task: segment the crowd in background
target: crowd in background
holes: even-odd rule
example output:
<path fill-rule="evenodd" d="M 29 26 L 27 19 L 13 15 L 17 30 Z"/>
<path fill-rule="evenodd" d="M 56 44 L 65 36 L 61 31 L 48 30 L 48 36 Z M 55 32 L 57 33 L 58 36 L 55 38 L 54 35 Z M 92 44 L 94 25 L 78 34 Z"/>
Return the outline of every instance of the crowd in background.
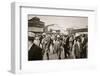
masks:
<path fill-rule="evenodd" d="M 86 34 L 78 34 L 80 35 L 74 34 L 65 35 L 63 34 L 45 34 L 47 33 L 38 34 L 32 33 L 34 34 L 30 37 L 28 37 L 28 44 L 29 42 L 28 47 L 28 59 L 29 61 L 34 60 L 43 60 L 44 55 L 46 56 L 47 60 L 50 60 L 50 53 L 52 50 L 52 54 L 56 54 L 58 59 L 62 59 L 61 56 L 62 51 L 63 51 L 64 59 L 76 59 L 83 58 L 87 58 L 88 46 L 88 35 Z"/>

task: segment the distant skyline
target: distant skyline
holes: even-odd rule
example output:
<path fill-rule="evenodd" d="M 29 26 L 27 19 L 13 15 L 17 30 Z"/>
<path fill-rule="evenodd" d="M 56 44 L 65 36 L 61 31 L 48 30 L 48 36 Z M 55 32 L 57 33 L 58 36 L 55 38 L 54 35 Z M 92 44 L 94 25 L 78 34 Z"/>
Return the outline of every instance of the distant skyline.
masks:
<path fill-rule="evenodd" d="M 38 16 L 34 15 L 29 15 L 28 18 L 28 20 L 34 17 L 37 17 L 41 19 L 39 20 L 45 22 L 45 25 L 56 24 L 56 26 L 60 27 L 64 29 L 68 28 L 72 28 L 76 29 L 85 28 L 88 26 L 88 17 L 80 17 L 76 16 L 78 17 L 72 16 L 74 17 L 70 16 L 61 16 L 63 17 L 59 16 L 40 16 L 36 15 Z"/>

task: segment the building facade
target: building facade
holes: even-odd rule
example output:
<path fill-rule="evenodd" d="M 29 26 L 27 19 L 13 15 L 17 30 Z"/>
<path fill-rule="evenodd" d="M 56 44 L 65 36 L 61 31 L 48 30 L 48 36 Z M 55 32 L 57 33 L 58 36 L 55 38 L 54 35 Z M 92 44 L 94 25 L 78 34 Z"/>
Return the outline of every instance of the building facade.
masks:
<path fill-rule="evenodd" d="M 29 32 L 40 33 L 44 32 L 45 23 L 39 20 L 41 19 L 37 17 L 33 17 L 32 19 L 28 20 L 28 30 Z"/>

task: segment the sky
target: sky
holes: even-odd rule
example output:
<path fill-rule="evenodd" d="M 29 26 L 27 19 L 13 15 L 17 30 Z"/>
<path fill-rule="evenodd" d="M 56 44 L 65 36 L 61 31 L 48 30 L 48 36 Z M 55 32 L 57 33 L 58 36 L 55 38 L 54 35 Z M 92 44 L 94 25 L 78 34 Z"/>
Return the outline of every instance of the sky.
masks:
<path fill-rule="evenodd" d="M 72 16 L 44 16 L 40 15 L 42 16 L 34 15 L 30 15 L 29 14 L 28 19 L 34 18 L 32 17 L 37 17 L 41 19 L 39 20 L 45 22 L 45 26 L 52 24 L 55 24 L 55 30 L 57 26 L 57 28 L 60 28 L 64 29 L 68 28 L 72 28 L 76 29 L 85 28 L 88 26 L 88 17 L 80 17 L 76 16 L 78 17 Z"/>

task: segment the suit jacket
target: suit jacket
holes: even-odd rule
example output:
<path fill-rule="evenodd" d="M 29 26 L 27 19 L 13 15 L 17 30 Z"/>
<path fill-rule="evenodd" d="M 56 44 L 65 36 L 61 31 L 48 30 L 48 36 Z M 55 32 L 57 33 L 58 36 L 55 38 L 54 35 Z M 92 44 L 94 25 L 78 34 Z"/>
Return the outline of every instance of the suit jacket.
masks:
<path fill-rule="evenodd" d="M 74 46 L 74 48 L 75 56 L 78 58 L 82 57 L 81 56 L 81 45 L 79 46 L 77 42 Z"/>
<path fill-rule="evenodd" d="M 29 51 L 28 52 L 28 59 L 29 61 L 36 60 L 42 60 L 42 49 L 38 46 L 34 44 L 33 44 Z"/>

